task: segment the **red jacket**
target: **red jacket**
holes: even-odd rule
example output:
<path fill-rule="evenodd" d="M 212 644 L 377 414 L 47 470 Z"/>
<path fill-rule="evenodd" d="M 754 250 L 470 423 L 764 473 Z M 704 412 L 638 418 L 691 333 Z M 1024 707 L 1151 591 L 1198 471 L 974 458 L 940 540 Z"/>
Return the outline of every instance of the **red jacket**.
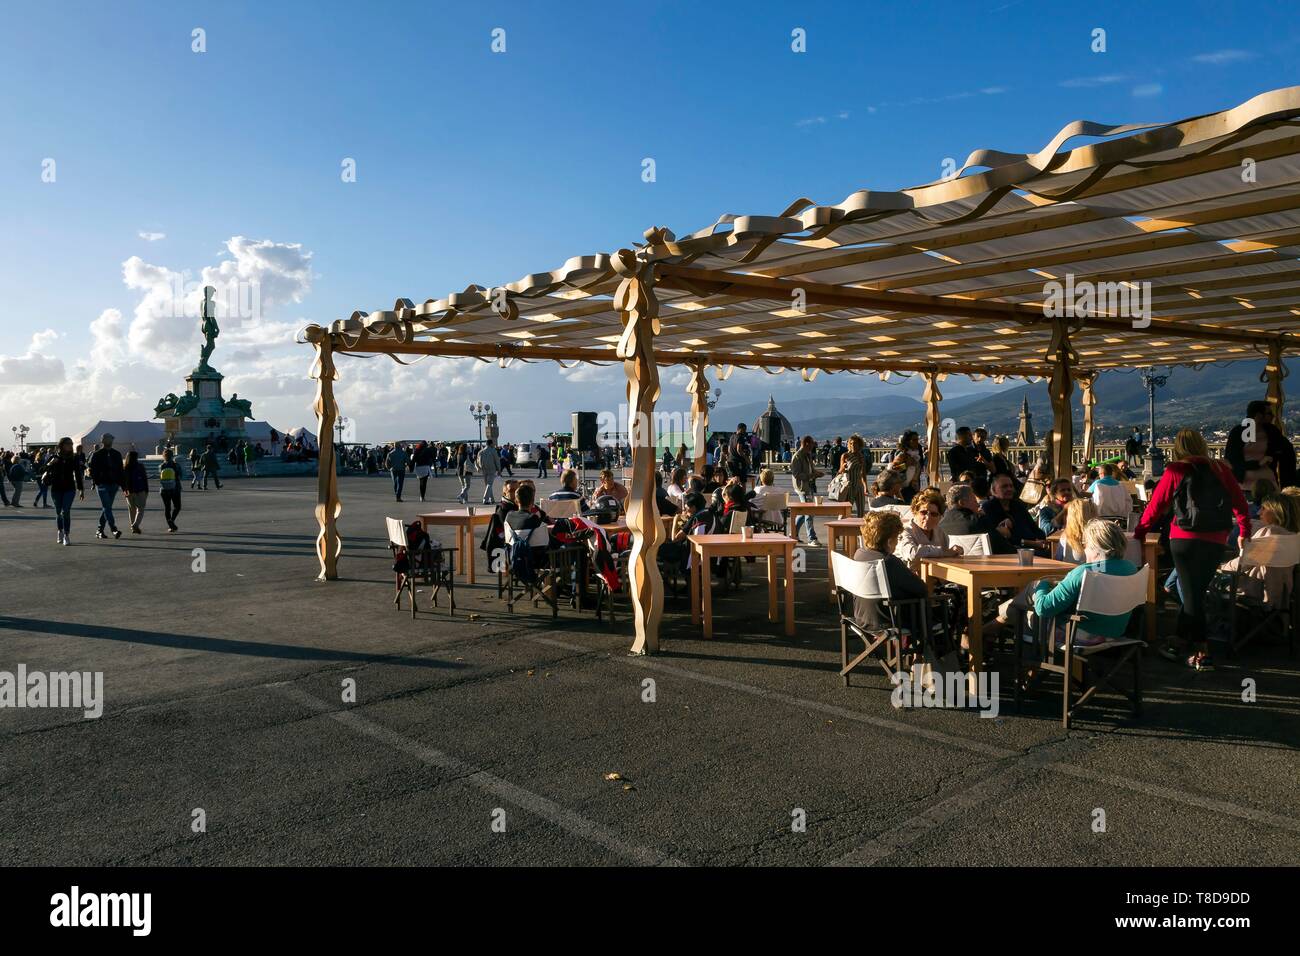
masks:
<path fill-rule="evenodd" d="M 1192 458 L 1188 460 L 1169 462 L 1160 481 L 1152 492 L 1150 500 L 1134 532 L 1137 540 L 1143 540 L 1147 531 L 1172 509 L 1175 492 L 1182 479 L 1190 474 L 1194 463 L 1207 461 L 1202 458 Z M 1246 499 L 1230 468 L 1223 461 L 1208 461 L 1212 468 L 1228 492 L 1233 512 L 1237 520 L 1241 540 L 1249 540 L 1251 533 L 1251 523 Z M 1226 543 L 1229 531 L 1211 532 L 1195 532 L 1182 529 L 1174 520 L 1170 525 L 1170 538 L 1206 540 L 1221 544 Z"/>

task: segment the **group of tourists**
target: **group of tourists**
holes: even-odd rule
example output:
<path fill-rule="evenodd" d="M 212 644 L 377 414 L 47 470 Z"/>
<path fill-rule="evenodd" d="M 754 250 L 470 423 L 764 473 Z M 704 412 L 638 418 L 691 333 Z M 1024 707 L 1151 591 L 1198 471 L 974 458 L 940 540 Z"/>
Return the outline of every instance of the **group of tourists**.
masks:
<path fill-rule="evenodd" d="M 96 535 L 97 539 L 121 538 L 116 511 L 119 493 L 126 506 L 128 530 L 133 534 L 141 534 L 152 481 L 139 452 L 132 448 L 125 456 L 116 448 L 114 435 L 105 432 L 89 454 L 69 437 L 61 438 L 55 447 L 34 452 L 0 452 L 0 468 L 13 486 L 12 497 L 6 491 L 4 481 L 0 481 L 0 499 L 5 507 L 23 508 L 22 497 L 26 483 L 33 482 L 37 489 L 32 506 L 55 509 L 57 544 L 71 545 L 71 510 L 75 500 L 84 500 L 87 486 L 94 492 L 100 504 Z M 171 447 L 165 447 L 156 482 L 163 506 L 164 519 L 170 533 L 179 530 L 177 519 L 181 510 L 182 471 Z M 190 486 L 201 479 L 205 488 L 210 477 L 220 489 L 219 456 L 210 443 L 201 454 L 196 448 L 189 453 L 194 475 Z"/>

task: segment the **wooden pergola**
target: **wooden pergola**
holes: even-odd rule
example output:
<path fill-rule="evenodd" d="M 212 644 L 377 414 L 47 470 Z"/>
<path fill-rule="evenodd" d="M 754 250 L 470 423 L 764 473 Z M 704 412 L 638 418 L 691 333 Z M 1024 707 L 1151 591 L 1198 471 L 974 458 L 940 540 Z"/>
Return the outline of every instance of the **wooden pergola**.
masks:
<path fill-rule="evenodd" d="M 1296 348 L 1300 297 L 1300 86 L 1259 95 L 1233 109 L 1163 125 L 1069 124 L 1035 155 L 977 150 L 954 177 L 895 192 L 858 191 L 836 205 L 820 206 L 801 198 L 776 216 L 726 216 L 681 240 L 664 228 L 649 229 L 636 247 L 570 259 L 559 268 L 491 288 L 472 286 L 442 299 L 398 299 L 393 307 L 306 329 L 304 338 L 313 346 L 320 457 L 317 515 L 321 579 L 336 578 L 341 545 L 334 448 L 336 356 L 367 354 L 469 357 L 496 362 L 623 363 L 627 378 L 632 474 L 627 519 L 635 541 L 629 564 L 638 653 L 657 650 L 664 593 L 655 558 L 665 533 L 655 505 L 653 412 L 660 393 L 659 366 L 688 366 L 696 455 L 702 457 L 707 424 L 708 369 L 761 368 L 768 372 L 916 374 L 924 377 L 929 478 L 940 480 L 940 385 L 949 374 L 1046 380 L 1054 416 L 1050 439 L 1055 474 L 1069 474 L 1073 441 L 1071 401 L 1076 382 L 1082 391 L 1085 454 L 1090 456 L 1097 375 L 1107 369 L 1265 359 L 1266 395 L 1281 422 L 1285 350 Z M 1057 287 L 1098 293 L 1085 307 L 1061 310 Z M 1077 136 L 1098 140 L 1064 150 Z"/>

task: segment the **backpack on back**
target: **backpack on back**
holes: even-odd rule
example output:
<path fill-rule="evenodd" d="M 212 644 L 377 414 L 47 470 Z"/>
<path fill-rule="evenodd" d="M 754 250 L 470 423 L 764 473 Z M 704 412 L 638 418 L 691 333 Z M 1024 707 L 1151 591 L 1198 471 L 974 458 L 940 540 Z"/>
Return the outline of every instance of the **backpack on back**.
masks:
<path fill-rule="evenodd" d="M 538 524 L 526 529 L 513 529 L 513 539 L 509 545 L 507 557 L 511 574 L 514 579 L 526 583 L 534 583 L 537 579 L 536 568 L 534 564 L 531 542 L 532 534 L 542 525 Z"/>
<path fill-rule="evenodd" d="M 1231 504 L 1227 490 L 1211 465 L 1205 462 L 1194 462 L 1190 473 L 1182 478 L 1174 493 L 1174 517 L 1179 528 L 1191 532 L 1221 532 L 1231 529 L 1233 517 Z"/>

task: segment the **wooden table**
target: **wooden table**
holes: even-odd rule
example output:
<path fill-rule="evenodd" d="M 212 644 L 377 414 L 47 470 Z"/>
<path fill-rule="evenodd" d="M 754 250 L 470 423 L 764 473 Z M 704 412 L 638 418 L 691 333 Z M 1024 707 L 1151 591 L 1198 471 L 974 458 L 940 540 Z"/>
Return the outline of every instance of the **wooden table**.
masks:
<path fill-rule="evenodd" d="M 475 583 L 475 571 L 473 555 L 474 543 L 474 528 L 484 526 L 491 522 L 495 509 L 489 506 L 475 507 L 475 513 L 471 516 L 467 507 L 418 515 L 427 534 L 431 526 L 450 526 L 456 529 L 457 552 L 459 567 L 458 571 L 471 585 Z"/>
<path fill-rule="evenodd" d="M 851 502 L 839 502 L 823 499 L 822 503 L 805 502 L 790 498 L 787 503 L 792 523 L 797 516 L 823 516 L 839 518 L 845 518 L 852 513 L 853 506 Z"/>
<path fill-rule="evenodd" d="M 785 634 L 791 637 L 795 634 L 793 557 L 796 540 L 790 536 L 773 533 L 755 534 L 746 541 L 740 535 L 722 534 L 690 535 L 688 539 L 692 551 L 691 572 L 692 624 L 703 624 L 703 635 L 707 640 L 713 637 L 712 606 L 712 583 L 709 562 L 711 558 L 765 556 L 767 560 L 768 592 L 768 619 L 774 622 L 778 620 L 777 580 L 775 558 L 779 555 L 783 557 L 785 617 Z"/>
<path fill-rule="evenodd" d="M 972 687 L 974 677 L 983 667 L 982 620 L 983 602 L 982 593 L 984 589 L 1009 588 L 1019 590 L 1033 581 L 1042 578 L 1060 580 L 1077 566 L 1067 562 L 1035 556 L 1032 565 L 1020 566 L 1018 555 L 966 556 L 921 559 L 921 577 L 928 584 L 938 579 L 963 586 L 966 590 Z"/>
<path fill-rule="evenodd" d="M 1148 577 L 1147 598 L 1145 609 L 1145 628 L 1147 643 L 1155 643 L 1157 639 L 1158 586 L 1157 577 L 1159 557 L 1162 552 L 1157 534 L 1149 534 L 1141 544 L 1139 565 L 1149 567 L 1151 571 Z M 1132 553 L 1136 550 L 1135 543 L 1135 535 L 1131 532 L 1125 532 L 1130 544 L 1130 551 L 1126 556 L 1131 560 L 1139 555 Z M 1056 532 L 1048 536 L 1048 540 L 1053 543 L 1054 550 L 1064 532 Z"/>
<path fill-rule="evenodd" d="M 833 604 L 836 599 L 836 586 L 834 576 L 834 563 L 829 552 L 839 551 L 852 558 L 861 534 L 862 520 L 855 518 L 845 518 L 825 522 L 824 527 L 828 532 L 827 546 L 828 550 L 827 563 L 827 573 L 830 599 Z M 846 549 L 841 547 L 842 542 L 847 542 L 850 546 Z"/>

